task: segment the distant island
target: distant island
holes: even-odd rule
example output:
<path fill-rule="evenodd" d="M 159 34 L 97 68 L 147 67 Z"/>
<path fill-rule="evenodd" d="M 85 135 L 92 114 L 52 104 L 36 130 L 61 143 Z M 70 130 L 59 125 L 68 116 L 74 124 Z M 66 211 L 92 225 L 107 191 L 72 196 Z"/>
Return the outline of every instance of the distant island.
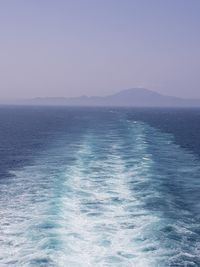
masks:
<path fill-rule="evenodd" d="M 200 99 L 189 99 L 181 98 L 170 96 L 163 95 L 154 91 L 142 88 L 130 88 L 132 89 L 127 89 L 111 95 L 100 97 L 102 96 L 85 96 L 65 98 L 66 97 L 51 97 L 37 98 L 22 100 L 18 101 L 17 104 L 30 105 L 53 105 L 72 106 L 101 107 L 105 106 L 120 107 L 200 107 Z"/>

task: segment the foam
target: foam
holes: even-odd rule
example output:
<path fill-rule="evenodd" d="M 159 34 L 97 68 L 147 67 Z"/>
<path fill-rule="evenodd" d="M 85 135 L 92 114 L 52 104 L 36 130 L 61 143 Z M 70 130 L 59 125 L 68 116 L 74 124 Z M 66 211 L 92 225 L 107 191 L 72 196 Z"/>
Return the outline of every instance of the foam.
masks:
<path fill-rule="evenodd" d="M 189 264 L 199 264 L 199 240 L 196 232 L 199 226 L 196 218 L 191 219 L 192 209 L 180 209 L 178 196 L 171 191 L 169 184 L 174 189 L 181 180 L 185 182 L 186 188 L 181 184 L 180 189 L 184 196 L 185 190 L 192 186 L 187 177 L 194 177 L 199 169 L 194 158 L 179 147 L 172 143 L 169 135 L 165 135 L 143 123 L 127 121 L 117 128 L 108 129 L 106 137 L 94 130 L 87 133 L 82 141 L 67 147 L 58 147 L 46 152 L 46 156 L 38 159 L 29 166 L 14 172 L 12 183 L 2 185 L 0 201 L 1 228 L 0 237 L 1 246 L 0 253 L 0 262 L 2 266 L 57 266 L 102 267 L 106 266 L 141 267 L 171 266 L 185 262 Z M 190 207 L 193 199 L 187 198 L 184 202 Z M 199 184 L 195 179 L 195 184 L 198 188 Z M 176 158 L 176 164 L 172 164 Z M 180 218 L 176 215 L 180 213 Z M 193 237 L 193 242 L 189 241 Z"/>

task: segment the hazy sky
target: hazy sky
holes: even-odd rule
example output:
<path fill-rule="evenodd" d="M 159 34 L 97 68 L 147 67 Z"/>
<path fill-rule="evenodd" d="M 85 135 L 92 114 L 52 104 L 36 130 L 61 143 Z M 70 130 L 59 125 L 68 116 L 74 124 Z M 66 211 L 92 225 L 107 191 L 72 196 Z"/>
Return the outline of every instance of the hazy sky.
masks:
<path fill-rule="evenodd" d="M 15 97 L 54 96 L 105 95 L 124 89 L 134 87 L 143 87 L 155 90 L 162 93 L 186 97 L 200 97 L 200 0 L 54 0 L 0 0 L 0 98 Z"/>

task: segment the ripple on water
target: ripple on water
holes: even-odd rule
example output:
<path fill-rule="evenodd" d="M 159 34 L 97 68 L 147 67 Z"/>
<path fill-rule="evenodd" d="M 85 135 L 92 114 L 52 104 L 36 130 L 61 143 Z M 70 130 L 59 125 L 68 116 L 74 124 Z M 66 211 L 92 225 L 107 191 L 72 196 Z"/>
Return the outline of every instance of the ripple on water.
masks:
<path fill-rule="evenodd" d="M 171 142 L 169 135 L 165 135 L 143 123 L 137 122 L 133 124 L 129 121 L 121 124 L 117 127 L 108 127 L 106 136 L 100 135 L 98 128 L 86 134 L 84 140 L 75 145 L 75 149 L 62 150 L 55 152 L 55 159 L 52 151 L 43 158 L 39 159 L 31 166 L 15 172 L 14 186 L 9 185 L 9 192 L 4 186 L 4 198 L 0 198 L 1 229 L 0 242 L 2 243 L 0 261 L 5 266 L 23 267 L 30 266 L 49 267 L 54 266 L 103 267 L 111 266 L 130 267 L 200 266 L 200 253 L 199 222 L 190 208 L 193 198 L 186 198 L 186 193 L 192 192 L 192 185 L 187 178 L 194 179 L 198 169 L 192 155 L 188 154 L 182 149 Z M 181 191 L 183 195 L 178 195 L 177 186 Z M 195 179 L 195 186 L 200 189 L 199 184 Z"/>

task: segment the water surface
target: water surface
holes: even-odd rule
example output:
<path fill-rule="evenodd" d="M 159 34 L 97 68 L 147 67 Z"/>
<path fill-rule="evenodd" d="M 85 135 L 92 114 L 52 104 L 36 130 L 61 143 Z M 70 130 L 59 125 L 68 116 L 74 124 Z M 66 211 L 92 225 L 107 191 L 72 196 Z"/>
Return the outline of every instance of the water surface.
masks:
<path fill-rule="evenodd" d="M 200 201 L 199 197 L 200 183 L 199 136 L 200 110 L 106 109 L 21 107 L 0 107 L 0 114 L 0 265 L 13 267 L 34 266 L 60 266 L 103 267 L 111 266 L 130 267 L 200 266 Z"/>

